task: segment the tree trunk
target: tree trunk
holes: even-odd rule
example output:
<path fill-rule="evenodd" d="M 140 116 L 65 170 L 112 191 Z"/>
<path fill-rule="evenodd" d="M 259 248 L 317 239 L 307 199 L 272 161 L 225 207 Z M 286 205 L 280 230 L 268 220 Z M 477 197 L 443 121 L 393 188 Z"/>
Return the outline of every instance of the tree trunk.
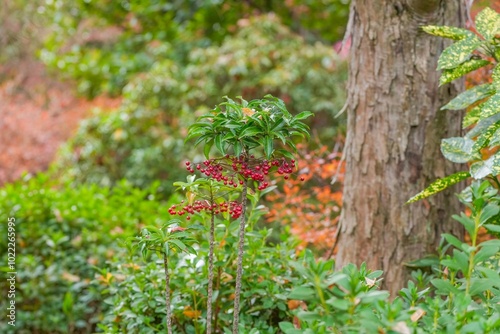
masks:
<path fill-rule="evenodd" d="M 460 0 L 353 0 L 351 7 L 352 40 L 348 88 L 348 124 L 345 156 L 346 168 L 343 205 L 336 262 L 338 269 L 350 262 L 359 264 L 365 261 L 370 269 L 382 269 L 384 273 L 383 288 L 388 289 L 392 296 L 406 283 L 409 275 L 403 264 L 435 252 L 442 232 L 463 236 L 463 228 L 451 219 L 451 215 L 460 211 L 460 205 L 453 193 L 459 191 L 458 187 L 417 203 L 405 205 L 406 201 L 436 179 L 459 171 L 461 166 L 446 161 L 440 151 L 441 138 L 460 136 L 462 115 L 458 112 L 439 111 L 441 107 L 463 89 L 463 82 L 457 81 L 439 88 L 439 74 L 436 70 L 438 57 L 449 41 L 428 35 L 419 28 L 423 25 L 465 26 L 465 7 Z"/>

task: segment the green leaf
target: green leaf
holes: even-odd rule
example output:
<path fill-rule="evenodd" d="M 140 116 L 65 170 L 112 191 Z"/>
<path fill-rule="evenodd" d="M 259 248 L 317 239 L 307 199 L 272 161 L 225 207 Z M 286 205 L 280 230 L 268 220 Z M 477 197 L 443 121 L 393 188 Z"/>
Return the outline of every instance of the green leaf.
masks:
<path fill-rule="evenodd" d="M 256 127 L 252 126 L 253 127 L 248 127 L 243 130 L 239 135 L 239 138 L 250 137 L 252 137 L 261 134 L 262 131 Z"/>
<path fill-rule="evenodd" d="M 497 129 L 493 135 L 492 135 L 490 139 L 489 146 L 492 147 L 500 145 L 500 129 Z"/>
<path fill-rule="evenodd" d="M 500 93 L 496 93 L 491 97 L 483 104 L 481 106 L 481 110 L 480 117 L 481 119 L 485 119 L 500 112 Z"/>
<path fill-rule="evenodd" d="M 225 155 L 226 153 L 224 146 L 223 138 L 222 134 L 219 134 L 215 136 L 215 145 L 216 147 L 222 155 Z"/>
<path fill-rule="evenodd" d="M 469 292 L 471 296 L 479 295 L 480 294 L 487 290 L 489 290 L 495 286 L 498 286 L 498 278 L 497 280 L 493 280 L 486 278 L 471 278 L 471 283 L 470 290 Z"/>
<path fill-rule="evenodd" d="M 494 176 L 496 176 L 500 174 L 500 152 L 496 152 L 491 158 L 493 159 L 493 162 L 491 168 L 491 174 Z"/>
<path fill-rule="evenodd" d="M 186 245 L 181 241 L 173 238 L 169 240 L 170 243 L 174 245 L 181 251 L 186 251 L 187 249 Z"/>
<path fill-rule="evenodd" d="M 441 143 L 441 151 L 444 156 L 449 160 L 456 163 L 464 163 L 469 161 L 473 159 L 473 153 L 472 149 L 474 145 L 474 141 L 468 138 L 456 137 L 451 138 L 443 139 Z"/>
<path fill-rule="evenodd" d="M 462 124 L 462 128 L 466 128 L 473 124 L 474 124 L 480 120 L 481 107 L 479 106 L 475 107 L 473 109 L 466 113 L 463 119 Z"/>
<path fill-rule="evenodd" d="M 485 224 L 488 220 L 499 213 L 500 209 L 500 207 L 497 205 L 493 203 L 490 203 L 483 208 L 480 217 L 480 225 L 481 225 Z"/>
<path fill-rule="evenodd" d="M 459 110 L 464 109 L 477 102 L 481 100 L 494 94 L 495 90 L 491 84 L 482 84 L 484 85 L 479 85 L 467 90 L 456 97 L 447 104 L 440 109 L 444 110 Z"/>
<path fill-rule="evenodd" d="M 492 224 L 484 224 L 486 225 L 482 225 L 489 231 L 491 231 L 496 233 L 500 233 L 500 225 Z"/>
<path fill-rule="evenodd" d="M 263 137 L 263 142 L 264 150 L 265 154 L 268 159 L 270 158 L 273 152 L 273 141 L 271 137 L 267 135 Z"/>
<path fill-rule="evenodd" d="M 479 250 L 474 258 L 474 263 L 475 265 L 488 259 L 494 255 L 498 253 L 499 247 L 497 246 L 482 246 L 480 250 Z M 500 226 L 498 225 L 490 224 L 487 224 L 483 225 L 487 230 L 495 232 L 500 233 Z M 492 227 L 492 229 L 489 228 Z"/>
<path fill-rule="evenodd" d="M 301 320 L 304 321 L 312 321 L 321 320 L 323 317 L 320 313 L 316 312 L 311 312 L 301 311 L 297 313 L 297 317 Z"/>
<path fill-rule="evenodd" d="M 426 198 L 443 190 L 471 176 L 469 172 L 462 171 L 437 180 L 430 184 L 426 189 L 409 199 L 406 203 L 410 203 L 415 202 L 424 198 Z"/>
<path fill-rule="evenodd" d="M 240 142 L 235 142 L 233 146 L 234 151 L 234 155 L 237 157 L 239 157 L 241 155 L 242 151 L 242 146 Z"/>
<path fill-rule="evenodd" d="M 486 40 L 491 41 L 496 37 L 494 36 L 500 33 L 500 16 L 497 12 L 490 8 L 486 8 L 479 13 L 478 13 L 475 19 L 476 29 Z"/>
<path fill-rule="evenodd" d="M 431 282 L 437 289 L 437 291 L 441 294 L 450 294 L 448 293 L 458 294 L 459 290 L 455 287 L 454 287 L 450 281 L 441 279 L 435 279 L 431 280 Z"/>
<path fill-rule="evenodd" d="M 490 64 L 490 62 L 486 60 L 470 59 L 472 60 L 466 60 L 462 63 L 457 65 L 457 67 L 449 69 L 443 69 L 440 79 L 440 86 L 450 82 L 461 77 L 466 74 L 480 68 Z"/>
<path fill-rule="evenodd" d="M 480 155 L 479 151 L 488 145 L 492 137 L 500 127 L 500 122 L 495 122 L 497 123 L 492 124 L 484 131 L 479 135 L 474 144 L 472 148 L 472 152 L 477 152 L 479 156 Z"/>
<path fill-rule="evenodd" d="M 477 123 L 465 136 L 467 138 L 472 139 L 478 136 L 483 132 L 490 126 L 495 123 L 500 121 L 500 112 L 484 119 L 480 119 Z M 482 104 L 481 107 L 483 106 Z"/>
<path fill-rule="evenodd" d="M 315 115 L 312 112 L 308 111 L 304 111 L 296 115 L 293 119 L 295 121 L 306 119 L 309 117 Z"/>
<path fill-rule="evenodd" d="M 459 41 L 446 48 L 442 53 L 438 61 L 438 70 L 449 69 L 455 68 L 459 65 L 468 60 L 472 52 L 481 45 L 481 40 L 475 36 L 470 36 L 465 39 Z"/>
<path fill-rule="evenodd" d="M 204 154 L 207 159 L 211 158 L 210 157 L 210 152 L 211 148 L 213 145 L 213 140 L 211 140 L 207 142 L 206 143 L 204 147 Z"/>
<path fill-rule="evenodd" d="M 455 27 L 441 26 L 435 26 L 430 25 L 422 27 L 425 32 L 432 35 L 451 39 L 456 40 L 461 40 L 474 35 L 471 31 L 464 29 Z"/>
<path fill-rule="evenodd" d="M 474 221 L 469 217 L 467 217 L 463 212 L 460 216 L 456 215 L 453 215 L 452 218 L 460 222 L 465 228 L 469 234 L 473 234 L 474 233 L 475 225 Z"/>
<path fill-rule="evenodd" d="M 445 233 L 441 236 L 445 238 L 447 242 L 451 244 L 457 248 L 462 250 L 463 248 L 463 242 L 459 240 L 459 239 L 452 235 L 447 233 Z"/>
<path fill-rule="evenodd" d="M 315 294 L 314 290 L 310 287 L 302 286 L 300 286 L 293 289 L 288 296 L 288 299 L 302 300 L 307 301 L 307 300 L 315 298 Z"/>

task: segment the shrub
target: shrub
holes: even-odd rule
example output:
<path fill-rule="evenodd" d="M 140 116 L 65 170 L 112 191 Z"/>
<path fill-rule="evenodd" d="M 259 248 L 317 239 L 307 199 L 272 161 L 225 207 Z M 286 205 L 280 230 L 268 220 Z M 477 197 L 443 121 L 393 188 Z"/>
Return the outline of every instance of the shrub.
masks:
<path fill-rule="evenodd" d="M 144 224 L 159 223 L 168 215 L 166 205 L 157 199 L 157 185 L 144 190 L 135 189 L 125 182 L 112 189 L 94 186 L 85 186 L 73 188 L 66 185 L 58 186 L 42 174 L 32 178 L 26 177 L 18 182 L 6 185 L 0 192 L 0 215 L 2 222 L 0 229 L 2 235 L 6 235 L 7 217 L 14 217 L 17 240 L 17 254 L 16 333 L 89 333 L 93 332 L 102 312 L 106 308 L 101 299 L 102 289 L 95 282 L 96 272 L 95 267 L 103 267 L 107 261 L 122 257 L 124 253 L 124 249 L 116 244 L 118 239 L 136 234 Z M 3 263 L 6 263 L 7 245 L 2 242 L 0 247 Z M 9 332 L 9 327 L 3 320 L 0 324 L 0 331 L 4 333 Z M 7 291 L 6 280 L 1 280 L 0 287 L 2 291 Z M 7 300 L 5 297 L 0 303 L 2 309 L 6 309 Z M 98 280 L 106 280 L 108 276 L 98 276 Z"/>

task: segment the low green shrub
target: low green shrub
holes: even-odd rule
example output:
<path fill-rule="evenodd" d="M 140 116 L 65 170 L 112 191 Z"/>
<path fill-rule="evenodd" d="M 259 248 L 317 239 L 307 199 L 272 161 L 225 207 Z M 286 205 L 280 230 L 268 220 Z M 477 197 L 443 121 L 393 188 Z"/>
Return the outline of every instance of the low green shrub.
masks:
<path fill-rule="evenodd" d="M 167 204 L 158 200 L 158 184 L 144 190 L 133 188 L 129 183 L 121 182 L 116 188 L 102 188 L 94 185 L 72 188 L 67 185 L 56 185 L 43 175 L 39 175 L 33 178 L 26 177 L 14 184 L 7 184 L 0 192 L 0 234 L 6 237 L 8 216 L 15 218 L 15 231 L 17 239 L 16 256 L 17 279 L 16 292 L 16 333 L 92 333 L 106 306 L 101 299 L 101 287 L 94 283 L 97 272 L 95 268 L 104 266 L 106 262 L 123 256 L 125 250 L 117 244 L 118 240 L 138 233 L 144 224 L 158 224 L 167 217 Z M 7 264 L 7 243 L 0 242 L 1 263 Z M 11 328 L 3 320 L 0 324 L 0 332 L 8 333 Z M 0 305 L 1 310 L 6 309 L 7 298 L 1 298 Z M 1 280 L 0 290 L 7 291 L 6 280 Z M 3 267 L 2 271 L 12 271 Z"/>
<path fill-rule="evenodd" d="M 287 292 L 296 284 L 301 284 L 305 281 L 289 265 L 289 261 L 299 259 L 294 248 L 298 243 L 289 235 L 282 235 L 284 241 L 276 246 L 267 242 L 272 230 L 264 230 L 247 233 L 246 240 L 247 247 L 244 262 L 240 324 L 240 333 L 279 333 L 278 323 L 292 316 L 287 303 Z M 147 262 L 132 256 L 125 262 L 117 261 L 111 264 L 110 274 L 114 277 L 108 282 L 100 282 L 107 295 L 105 303 L 111 305 L 99 326 L 105 333 L 143 333 L 166 332 L 166 322 L 163 261 L 153 254 Z M 170 285 L 173 317 L 172 321 L 174 333 L 205 333 L 206 315 L 208 267 L 206 263 L 209 247 L 207 231 L 202 231 L 197 236 L 200 241 L 195 247 L 198 255 L 174 254 L 170 257 L 171 269 Z M 236 257 L 237 253 L 238 225 L 219 222 L 216 227 L 216 248 L 214 266 L 215 273 L 213 302 L 214 308 L 214 319 L 213 332 L 218 333 L 230 333 L 233 317 L 234 282 L 237 268 Z"/>

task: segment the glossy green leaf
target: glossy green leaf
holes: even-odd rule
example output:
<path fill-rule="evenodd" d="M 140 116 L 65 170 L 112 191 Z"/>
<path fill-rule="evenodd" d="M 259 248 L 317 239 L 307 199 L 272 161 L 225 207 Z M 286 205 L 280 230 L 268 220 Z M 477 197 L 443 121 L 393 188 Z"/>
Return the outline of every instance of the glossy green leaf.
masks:
<path fill-rule="evenodd" d="M 304 111 L 298 114 L 294 117 L 294 120 L 303 120 L 309 118 L 309 117 L 315 115 L 312 112 L 308 111 Z"/>
<path fill-rule="evenodd" d="M 479 85 L 467 90 L 456 97 L 447 104 L 440 109 L 447 110 L 459 110 L 464 109 L 477 102 L 481 100 L 494 94 L 495 90 L 491 84 L 482 84 L 484 85 Z"/>
<path fill-rule="evenodd" d="M 271 137 L 269 136 L 264 136 L 263 141 L 264 150 L 265 154 L 268 159 L 270 158 L 273 152 L 273 141 Z"/>
<path fill-rule="evenodd" d="M 470 177 L 470 173 L 468 172 L 462 171 L 437 180 L 430 184 L 426 189 L 409 199 L 406 203 L 412 203 L 435 194 L 457 183 Z"/>
<path fill-rule="evenodd" d="M 500 33 L 500 15 L 494 10 L 490 8 L 486 8 L 480 12 L 475 18 L 476 29 L 486 40 L 491 41 L 496 37 L 494 36 Z"/>
<path fill-rule="evenodd" d="M 485 60 L 471 59 L 469 60 L 464 60 L 464 62 L 456 65 L 457 67 L 449 69 L 443 69 L 442 73 L 440 77 L 440 86 L 444 84 L 448 83 L 463 76 L 468 73 L 485 66 L 491 63 Z"/>
<path fill-rule="evenodd" d="M 446 48 L 442 53 L 438 61 L 438 70 L 449 69 L 455 68 L 470 58 L 471 53 L 479 47 L 481 43 L 481 40 L 475 36 L 470 36 L 465 39 L 459 41 Z"/>
<path fill-rule="evenodd" d="M 437 26 L 430 25 L 422 27 L 425 32 L 432 35 L 451 39 L 456 40 L 461 40 L 474 34 L 470 31 L 465 29 L 455 27 L 441 26 Z"/>
<path fill-rule="evenodd" d="M 446 158 L 451 161 L 457 163 L 464 163 L 470 161 L 473 157 L 473 153 L 472 149 L 474 144 L 474 141 L 468 138 L 456 137 L 451 138 L 447 138 L 442 140 L 441 145 L 441 151 Z"/>
<path fill-rule="evenodd" d="M 219 134 L 215 136 L 215 145 L 216 147 L 222 155 L 225 155 L 226 153 L 224 145 L 223 136 L 222 134 Z"/>
<path fill-rule="evenodd" d="M 210 157 L 210 152 L 214 142 L 212 141 L 214 140 L 211 140 L 207 142 L 206 143 L 204 147 L 204 154 L 207 159 L 211 158 Z"/>

